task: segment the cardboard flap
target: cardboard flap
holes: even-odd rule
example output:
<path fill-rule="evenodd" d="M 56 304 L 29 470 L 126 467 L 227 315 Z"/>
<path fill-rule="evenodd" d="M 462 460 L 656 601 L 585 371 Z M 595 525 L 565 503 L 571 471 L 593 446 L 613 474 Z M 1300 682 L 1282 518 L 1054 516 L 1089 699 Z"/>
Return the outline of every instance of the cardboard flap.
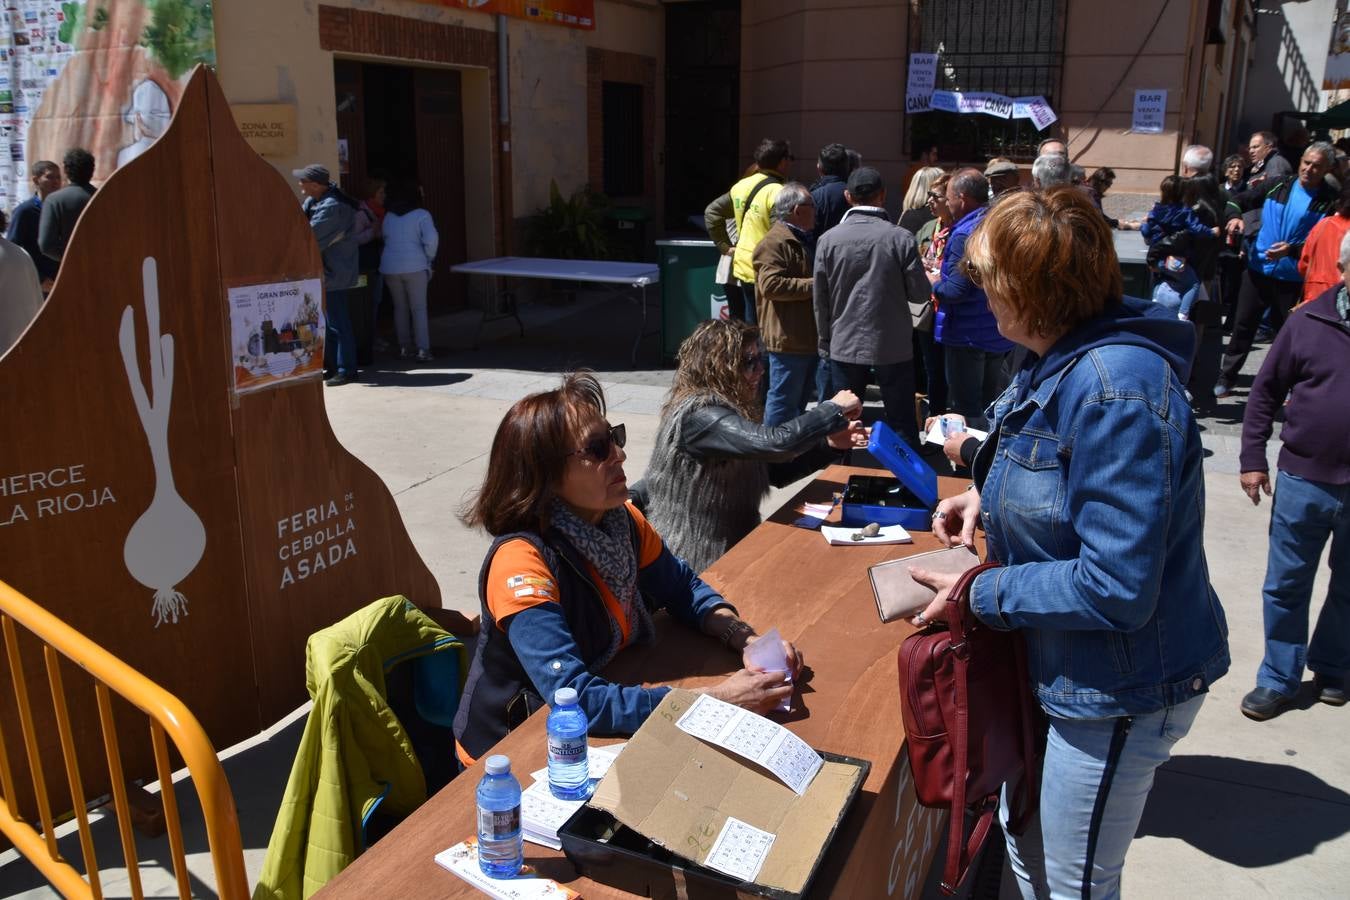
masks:
<path fill-rule="evenodd" d="M 938 502 L 937 474 L 918 454 L 883 421 L 878 421 L 873 424 L 867 450 L 881 462 L 912 492 L 930 509 Z"/>
<path fill-rule="evenodd" d="M 857 766 L 828 760 L 801 797 L 767 771 L 731 753 L 683 732 L 675 724 L 697 698 L 695 692 L 672 690 L 633 737 L 597 787 L 589 804 L 610 813 L 616 820 L 676 854 L 704 866 L 729 816 L 775 836 L 754 883 L 800 894 L 865 772 Z"/>

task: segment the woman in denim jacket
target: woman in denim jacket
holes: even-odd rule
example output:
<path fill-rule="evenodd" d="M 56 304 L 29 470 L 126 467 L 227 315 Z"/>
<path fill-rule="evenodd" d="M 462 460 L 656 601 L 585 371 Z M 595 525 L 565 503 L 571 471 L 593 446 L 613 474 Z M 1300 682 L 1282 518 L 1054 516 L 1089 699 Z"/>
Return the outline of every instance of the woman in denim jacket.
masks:
<path fill-rule="evenodd" d="M 1226 619 L 1210 582 L 1203 546 L 1204 502 L 1201 437 L 1184 394 L 1195 330 L 1144 301 L 1123 297 L 1121 273 L 1109 229 L 1088 198 L 1070 187 L 1012 195 L 994 206 L 967 246 L 967 273 L 984 287 L 1002 335 L 1031 349 L 1027 362 L 992 408 L 993 431 L 976 456 L 972 490 L 938 504 L 934 534 L 953 544 L 972 544 L 976 524 L 985 528 L 990 555 L 1004 566 L 978 575 L 970 593 L 971 612 L 989 628 L 1022 630 L 1026 639 L 1033 690 L 1048 718 L 1039 823 L 1007 839 L 1010 859 L 1024 898 L 1117 897 L 1126 851 L 1138 825 L 1156 769 L 1190 728 L 1209 687 L 1229 666 Z M 913 569 L 915 577 L 939 589 L 938 599 L 916 621 L 936 617 L 955 578 Z"/>

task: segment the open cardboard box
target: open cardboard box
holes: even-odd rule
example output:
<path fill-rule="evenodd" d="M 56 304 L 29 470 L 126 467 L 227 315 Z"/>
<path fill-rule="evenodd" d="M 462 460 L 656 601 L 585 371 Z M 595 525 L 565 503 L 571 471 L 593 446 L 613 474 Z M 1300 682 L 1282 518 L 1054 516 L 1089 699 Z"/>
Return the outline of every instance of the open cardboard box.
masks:
<path fill-rule="evenodd" d="M 744 893 L 784 899 L 804 896 L 830 842 L 871 767 L 869 762 L 830 755 L 805 792 L 800 796 L 769 772 L 735 754 L 682 732 L 675 724 L 698 695 L 679 689 L 671 691 L 631 740 L 595 790 L 593 797 L 559 832 L 568 856 L 585 875 L 637 893 L 660 896 L 662 883 L 672 883 L 672 873 L 679 872 L 678 882 L 701 881 L 708 887 L 722 886 L 727 894 Z M 754 882 L 745 882 L 703 866 L 729 816 L 776 836 Z"/>

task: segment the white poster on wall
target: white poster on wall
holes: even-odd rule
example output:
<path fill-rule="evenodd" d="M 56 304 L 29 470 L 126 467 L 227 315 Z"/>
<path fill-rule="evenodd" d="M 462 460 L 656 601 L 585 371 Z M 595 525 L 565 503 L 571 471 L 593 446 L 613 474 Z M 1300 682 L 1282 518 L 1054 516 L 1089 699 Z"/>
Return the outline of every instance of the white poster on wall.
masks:
<path fill-rule="evenodd" d="M 1131 131 L 1138 133 L 1155 134 L 1163 132 L 1164 128 L 1167 103 L 1167 89 L 1153 89 L 1151 90 L 1135 90 Z"/>
<path fill-rule="evenodd" d="M 1323 89 L 1334 91 L 1350 88 L 1350 10 L 1339 14 L 1336 26 L 1333 31 L 1324 73 Z"/>
<path fill-rule="evenodd" d="M 927 53 L 910 53 L 906 90 L 906 113 L 926 112 L 932 108 L 932 97 L 935 89 L 936 77 L 937 54 Z"/>

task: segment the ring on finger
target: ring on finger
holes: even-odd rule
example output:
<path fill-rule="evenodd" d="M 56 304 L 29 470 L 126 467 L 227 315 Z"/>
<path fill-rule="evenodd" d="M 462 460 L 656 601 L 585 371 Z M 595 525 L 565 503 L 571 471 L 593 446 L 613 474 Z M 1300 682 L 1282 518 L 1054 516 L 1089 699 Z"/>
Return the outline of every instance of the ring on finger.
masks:
<path fill-rule="evenodd" d="M 947 518 L 947 513 L 944 511 L 936 511 L 932 514 L 932 518 L 936 520 L 941 520 Z"/>
<path fill-rule="evenodd" d="M 923 613 L 919 613 L 914 616 L 913 621 L 915 625 L 922 626 L 928 624 L 928 620 Z"/>

